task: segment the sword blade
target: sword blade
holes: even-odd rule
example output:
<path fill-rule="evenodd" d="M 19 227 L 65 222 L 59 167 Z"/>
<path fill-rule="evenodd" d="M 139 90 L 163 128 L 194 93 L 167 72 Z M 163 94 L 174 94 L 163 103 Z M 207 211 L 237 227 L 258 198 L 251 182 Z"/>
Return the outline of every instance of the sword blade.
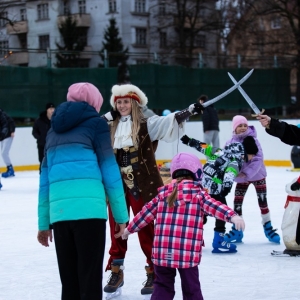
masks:
<path fill-rule="evenodd" d="M 251 99 L 243 89 L 241 86 L 238 86 L 238 89 L 241 94 L 256 114 L 261 114 L 261 111 L 260 110 Z M 228 72 L 228 74 L 233 83 L 237 83 L 237 82 L 233 76 Z"/>
<path fill-rule="evenodd" d="M 254 70 L 255 69 L 252 69 L 238 82 L 233 86 L 218 96 L 210 100 L 203 103 L 202 106 L 205 107 L 206 107 L 218 101 L 229 94 L 230 93 L 237 88 L 243 83 L 250 77 Z"/>

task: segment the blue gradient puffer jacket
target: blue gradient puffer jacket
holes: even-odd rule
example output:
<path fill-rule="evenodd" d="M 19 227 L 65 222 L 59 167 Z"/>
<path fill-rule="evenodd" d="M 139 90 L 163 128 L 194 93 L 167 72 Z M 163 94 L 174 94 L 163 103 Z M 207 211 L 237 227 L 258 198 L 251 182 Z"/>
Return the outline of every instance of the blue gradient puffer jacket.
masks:
<path fill-rule="evenodd" d="M 116 222 L 120 224 L 129 221 L 120 172 L 112 149 L 109 128 L 106 122 L 99 115 L 94 108 L 85 102 L 64 102 L 56 108 L 51 120 L 52 127 L 48 132 L 45 150 L 46 154 L 42 164 L 40 180 L 38 215 L 39 230 L 48 230 L 50 224 L 61 221 L 87 219 L 107 219 L 107 209 L 106 196 L 110 205 Z"/>

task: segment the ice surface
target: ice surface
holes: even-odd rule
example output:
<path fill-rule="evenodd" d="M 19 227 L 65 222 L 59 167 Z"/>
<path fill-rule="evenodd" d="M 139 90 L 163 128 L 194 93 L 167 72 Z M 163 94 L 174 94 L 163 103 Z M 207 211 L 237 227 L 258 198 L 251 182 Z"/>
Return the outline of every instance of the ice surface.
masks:
<path fill-rule="evenodd" d="M 272 300 L 300 300 L 299 276 L 300 258 L 290 257 L 273 257 L 270 253 L 274 250 L 285 250 L 284 244 L 277 245 L 269 242 L 264 235 L 255 190 L 251 185 L 244 200 L 243 212 L 246 228 L 244 234 L 243 244 L 238 244 L 238 252 L 234 254 L 211 254 L 211 246 L 213 234 L 214 219 L 209 218 L 204 231 L 205 246 L 203 250 L 202 262 L 199 267 L 202 290 L 205 300 Z M 3 188 L 0 192 L 0 300 L 56 300 L 60 299 L 61 288 L 56 259 L 55 248 L 53 244 L 48 248 L 42 247 L 37 241 L 37 196 L 39 175 L 37 171 L 30 172 L 16 172 L 16 176 L 12 178 L 2 179 Z M 122 289 L 122 295 L 115 300 L 143 300 L 141 293 L 142 283 L 146 278 L 145 267 L 145 258 L 140 249 L 137 234 L 129 236 L 129 244 L 124 270 L 125 283 Z M 278 167 L 268 167 L 267 185 L 268 193 L 268 201 L 273 225 L 281 236 L 280 228 L 286 199 L 285 185 L 300 174 Z M 176 300 L 182 299 L 179 274 L 176 278 Z M 110 245 L 109 233 L 107 230 L 106 251 L 104 266 L 108 257 L 108 249 Z M 233 191 L 228 196 L 228 205 L 232 207 L 233 197 Z M 104 272 L 103 286 L 109 277 L 109 272 Z M 227 229 L 230 230 L 231 224 L 227 224 Z"/>

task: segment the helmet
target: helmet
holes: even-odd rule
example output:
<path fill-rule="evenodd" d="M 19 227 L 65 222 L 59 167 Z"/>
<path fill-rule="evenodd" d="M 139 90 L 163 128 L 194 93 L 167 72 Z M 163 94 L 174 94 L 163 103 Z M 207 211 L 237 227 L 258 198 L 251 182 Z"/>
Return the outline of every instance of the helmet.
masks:
<path fill-rule="evenodd" d="M 196 181 L 200 181 L 202 177 L 202 165 L 198 157 L 193 154 L 184 152 L 181 152 L 174 156 L 171 162 L 170 170 L 172 178 L 176 178 L 180 176 L 187 175 L 191 175 Z"/>

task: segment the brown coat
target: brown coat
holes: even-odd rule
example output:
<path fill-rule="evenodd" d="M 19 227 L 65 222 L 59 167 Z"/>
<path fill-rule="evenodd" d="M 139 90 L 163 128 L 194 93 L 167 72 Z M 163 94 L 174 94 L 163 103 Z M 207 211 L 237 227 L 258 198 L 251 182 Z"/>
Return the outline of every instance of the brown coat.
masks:
<path fill-rule="evenodd" d="M 147 123 L 142 123 L 139 133 L 139 144 L 137 162 L 133 164 L 133 172 L 138 184 L 139 190 L 143 199 L 144 203 L 147 203 L 157 195 L 157 189 L 164 185 L 162 180 L 156 163 L 155 154 L 158 145 L 158 141 L 151 142 L 148 132 L 147 127 Z"/>

